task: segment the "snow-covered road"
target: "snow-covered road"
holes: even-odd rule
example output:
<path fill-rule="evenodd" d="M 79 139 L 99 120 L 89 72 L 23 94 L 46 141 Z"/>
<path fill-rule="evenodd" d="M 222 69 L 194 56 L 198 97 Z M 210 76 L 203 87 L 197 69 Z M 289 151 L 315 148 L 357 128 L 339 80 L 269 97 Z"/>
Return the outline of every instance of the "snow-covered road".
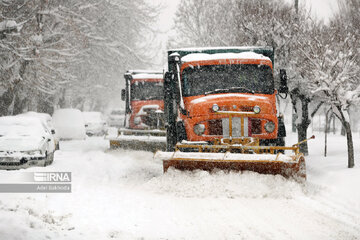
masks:
<path fill-rule="evenodd" d="M 360 168 L 346 169 L 345 137 L 329 136 L 329 158 L 322 157 L 324 139 L 320 137 L 310 144 L 310 155 L 307 159 L 308 179 L 306 183 L 301 183 L 278 176 L 262 175 L 250 172 L 240 174 L 219 172 L 211 174 L 203 171 L 185 172 L 171 170 L 165 174 L 162 173 L 162 164 L 153 160 L 150 152 L 109 151 L 107 142 L 99 138 L 91 138 L 84 142 L 62 142 L 61 150 L 56 153 L 54 164 L 45 168 L 32 168 L 20 171 L 32 172 L 41 171 L 72 171 L 72 193 L 62 194 L 0 194 L 0 239 L 140 239 L 312 239 L 360 239 Z M 355 137 L 357 164 L 360 164 L 360 137 Z M 12 171 L 0 171 L 0 175 L 12 174 Z M 296 136 L 290 136 L 290 144 Z"/>

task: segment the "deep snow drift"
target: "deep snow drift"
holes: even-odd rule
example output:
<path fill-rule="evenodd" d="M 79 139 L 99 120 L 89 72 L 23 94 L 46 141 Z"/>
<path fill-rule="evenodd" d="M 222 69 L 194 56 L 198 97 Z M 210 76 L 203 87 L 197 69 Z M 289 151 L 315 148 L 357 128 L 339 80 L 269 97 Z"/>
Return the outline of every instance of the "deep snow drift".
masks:
<path fill-rule="evenodd" d="M 212 174 L 203 171 L 185 172 L 170 170 L 166 174 L 162 174 L 162 163 L 154 161 L 150 152 L 109 151 L 107 142 L 100 138 L 89 138 L 85 141 L 61 142 L 60 151 L 56 152 L 54 163 L 46 168 L 32 168 L 20 171 L 32 172 L 41 171 L 72 171 L 72 193 L 64 194 L 0 194 L 0 239 L 140 239 L 292 239 L 358 239 L 360 235 L 360 169 L 357 165 L 354 169 L 346 169 L 346 137 L 329 135 L 328 158 L 323 157 L 323 136 L 318 134 L 318 138 L 309 143 L 310 154 L 307 158 L 308 178 L 307 183 L 301 183 L 278 176 L 263 175 L 251 172 L 237 173 L 225 173 L 221 171 Z M 356 164 L 360 165 L 360 138 L 356 132 L 353 140 L 356 148 Z M 292 144 L 297 136 L 293 135 L 287 139 L 287 144 Z M 0 171 L 1 177 L 12 174 L 12 171 Z"/>

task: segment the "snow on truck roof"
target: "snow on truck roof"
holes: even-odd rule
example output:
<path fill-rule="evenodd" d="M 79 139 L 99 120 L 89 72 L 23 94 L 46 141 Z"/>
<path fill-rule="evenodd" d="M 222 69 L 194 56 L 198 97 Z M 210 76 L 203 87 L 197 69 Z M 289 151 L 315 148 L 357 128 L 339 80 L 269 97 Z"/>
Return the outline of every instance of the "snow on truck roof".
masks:
<path fill-rule="evenodd" d="M 185 52 L 192 51 L 197 51 L 199 52 L 211 50 L 229 50 L 233 49 L 242 50 L 246 50 L 251 51 L 257 49 L 268 50 L 272 50 L 274 49 L 270 46 L 236 46 L 232 47 L 207 47 L 185 48 L 169 49 L 170 52 L 183 51 L 187 51 Z"/>
<path fill-rule="evenodd" d="M 143 73 L 145 74 L 138 74 L 132 75 L 132 79 L 163 79 L 163 74 L 147 74 Z"/>
<path fill-rule="evenodd" d="M 246 59 L 264 60 L 271 61 L 271 59 L 261 54 L 256 53 L 252 52 L 248 51 L 250 52 L 232 53 L 217 53 L 213 54 L 201 53 L 195 53 L 189 54 L 181 58 L 182 63 L 183 62 L 202 61 L 211 60 L 222 60 L 231 59 L 235 60 Z"/>
<path fill-rule="evenodd" d="M 162 71 L 148 70 L 129 70 L 128 69 L 127 74 L 130 74 L 132 77 L 132 79 L 163 79 L 163 73 Z"/>
<path fill-rule="evenodd" d="M 189 61 L 189 58 L 185 58 L 186 56 L 194 54 L 210 54 L 208 55 L 203 55 L 202 59 L 198 58 L 202 55 L 196 55 L 197 57 L 193 61 L 197 60 L 222 59 L 230 59 L 235 57 L 235 59 L 241 58 L 242 59 L 259 59 L 260 57 L 255 55 L 251 56 L 240 55 L 236 56 L 226 55 L 213 55 L 216 54 L 238 54 L 248 52 L 252 52 L 269 58 L 274 67 L 274 49 L 270 46 L 231 46 L 229 47 L 211 47 L 189 48 L 184 48 L 174 49 L 168 50 L 168 58 L 174 54 L 178 54 L 183 61 Z M 168 61 L 168 66 L 170 69 L 171 62 L 172 61 Z M 262 61 L 263 60 L 267 61 L 266 60 L 261 57 Z"/>
<path fill-rule="evenodd" d="M 127 72 L 131 74 L 140 74 L 144 73 L 155 74 L 162 74 L 162 71 L 156 70 L 141 70 L 137 69 L 135 70 L 128 70 Z"/>

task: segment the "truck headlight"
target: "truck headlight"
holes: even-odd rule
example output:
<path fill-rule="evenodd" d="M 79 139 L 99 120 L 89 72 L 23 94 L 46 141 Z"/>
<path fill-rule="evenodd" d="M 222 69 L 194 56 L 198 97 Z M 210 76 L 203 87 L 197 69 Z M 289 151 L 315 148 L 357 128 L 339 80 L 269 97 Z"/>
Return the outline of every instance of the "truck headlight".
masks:
<path fill-rule="evenodd" d="M 137 116 L 139 117 L 135 117 L 134 119 L 134 123 L 135 125 L 139 125 L 141 122 L 141 117 Z"/>
<path fill-rule="evenodd" d="M 270 121 L 266 123 L 265 126 L 264 125 L 266 131 L 270 133 L 272 133 L 275 129 L 275 123 L 271 121 Z"/>
<path fill-rule="evenodd" d="M 215 104 L 212 106 L 212 110 L 215 112 L 219 111 L 220 108 L 219 107 L 217 104 Z"/>
<path fill-rule="evenodd" d="M 259 114 L 261 112 L 261 108 L 258 106 L 254 106 L 253 110 L 255 114 Z"/>
<path fill-rule="evenodd" d="M 196 124 L 193 129 L 195 133 L 196 134 L 200 136 L 201 135 L 205 132 L 205 125 L 203 124 Z"/>

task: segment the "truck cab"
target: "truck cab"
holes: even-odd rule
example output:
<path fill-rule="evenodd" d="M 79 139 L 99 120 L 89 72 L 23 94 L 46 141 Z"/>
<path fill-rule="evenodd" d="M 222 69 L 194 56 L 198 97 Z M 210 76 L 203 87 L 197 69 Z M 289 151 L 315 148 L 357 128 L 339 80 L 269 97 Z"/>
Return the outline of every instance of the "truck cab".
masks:
<path fill-rule="evenodd" d="M 276 94 L 287 94 L 286 75 L 284 70 L 280 70 L 281 83 L 279 89 L 275 89 L 274 76 L 274 53 L 272 47 L 235 47 L 225 48 L 176 49 L 168 51 L 168 70 L 165 74 L 165 109 L 167 132 L 167 150 L 172 151 L 176 143 L 181 141 L 204 142 L 212 143 L 216 139 L 229 138 L 254 138 L 259 139 L 261 145 L 269 145 L 284 146 L 285 129 L 282 118 L 277 109 Z M 241 114 L 242 117 L 229 117 L 232 113 Z"/>
<path fill-rule="evenodd" d="M 122 99 L 125 103 L 126 108 L 125 113 L 125 127 L 129 129 L 140 130 L 147 130 L 164 128 L 164 118 L 163 83 L 164 85 L 163 77 L 163 73 L 159 71 L 137 70 L 129 70 L 124 74 L 125 82 L 125 89 L 122 89 L 122 93 L 121 95 Z"/>

